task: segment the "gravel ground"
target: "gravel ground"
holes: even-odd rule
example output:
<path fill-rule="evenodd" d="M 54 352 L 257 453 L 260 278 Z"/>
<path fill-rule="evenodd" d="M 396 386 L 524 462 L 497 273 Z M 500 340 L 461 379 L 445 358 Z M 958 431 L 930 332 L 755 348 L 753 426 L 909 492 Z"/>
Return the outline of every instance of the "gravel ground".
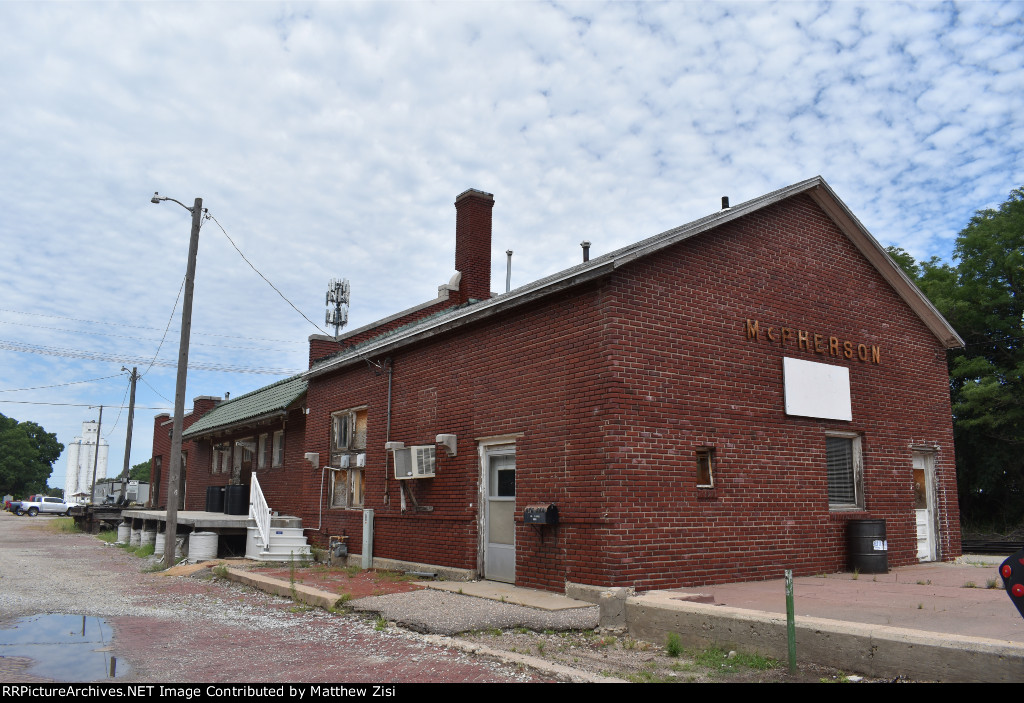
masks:
<path fill-rule="evenodd" d="M 322 611 L 296 608 L 292 602 L 222 580 L 139 573 L 145 561 L 87 535 L 53 533 L 51 517 L 27 518 L 0 511 L 0 628 L 12 626 L 13 619 L 47 612 L 103 617 L 114 629 L 112 652 L 118 659 L 119 671 L 130 669 L 122 681 L 181 682 L 318 682 L 335 681 L 373 683 L 412 682 L 495 682 L 550 681 L 554 677 L 534 675 L 521 666 L 508 665 L 443 646 L 421 635 L 394 628 L 377 631 L 373 622 L 356 616 L 338 617 Z M 5 656 L 0 657 L 0 681 L 45 681 L 28 670 L 31 663 L 23 657 Z"/>
<path fill-rule="evenodd" d="M 664 647 L 596 630 L 597 608 L 550 612 L 464 595 L 428 590 L 363 598 L 347 603 L 357 613 L 341 616 L 297 606 L 293 602 L 215 577 L 206 569 L 190 577 L 140 572 L 147 562 L 87 535 L 53 533 L 51 517 L 26 518 L 0 512 L 0 630 L 11 626 L 13 619 L 45 612 L 103 617 L 113 628 L 112 652 L 125 681 L 172 683 L 281 682 L 348 682 L 352 683 L 597 681 L 680 682 L 843 681 L 842 672 L 808 666 L 792 677 L 777 663 L 725 652 L 684 652 L 669 657 Z M 0 646 L 0 680 L 7 682 L 44 681 L 30 672 L 31 659 L 5 655 Z"/>

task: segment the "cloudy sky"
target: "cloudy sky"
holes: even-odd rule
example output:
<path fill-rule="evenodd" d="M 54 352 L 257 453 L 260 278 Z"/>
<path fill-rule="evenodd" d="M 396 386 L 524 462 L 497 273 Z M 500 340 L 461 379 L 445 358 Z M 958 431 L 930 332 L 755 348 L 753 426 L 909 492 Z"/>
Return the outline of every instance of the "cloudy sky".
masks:
<path fill-rule="evenodd" d="M 322 328 L 325 286 L 333 276 L 351 280 L 350 329 L 430 299 L 454 271 L 454 197 L 470 186 L 495 194 L 492 288 L 504 286 L 506 249 L 514 249 L 513 288 L 578 262 L 583 238 L 597 255 L 716 211 L 723 195 L 738 203 L 815 175 L 822 175 L 881 243 L 900 245 L 918 257 L 950 257 L 953 239 L 976 210 L 1000 204 L 1024 179 L 1024 3 L 757 2 L 545 3 L 7 2 L 0 11 L 0 414 L 38 422 L 69 444 L 103 404 L 103 433 L 111 445 L 109 475 L 120 471 L 125 443 L 127 366 L 141 370 L 131 464 L 149 458 L 154 414 L 173 405 L 180 308 L 172 315 L 185 270 L 191 216 L 175 203 L 151 204 L 154 190 L 190 205 L 199 196 L 212 215 L 201 231 L 187 396 L 241 394 L 305 368 L 307 335 L 317 332 L 244 262 L 215 222 L 283 294 Z M 63 488 L 66 460 L 62 456 L 49 483 Z"/>

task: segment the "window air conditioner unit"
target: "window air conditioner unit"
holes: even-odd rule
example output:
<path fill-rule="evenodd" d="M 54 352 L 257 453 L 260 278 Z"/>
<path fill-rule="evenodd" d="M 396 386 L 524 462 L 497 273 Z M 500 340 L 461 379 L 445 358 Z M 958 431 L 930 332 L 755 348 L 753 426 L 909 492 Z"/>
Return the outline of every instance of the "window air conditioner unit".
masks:
<path fill-rule="evenodd" d="M 394 450 L 395 478 L 401 480 L 423 478 L 433 478 L 435 474 L 435 445 L 415 446 Z"/>

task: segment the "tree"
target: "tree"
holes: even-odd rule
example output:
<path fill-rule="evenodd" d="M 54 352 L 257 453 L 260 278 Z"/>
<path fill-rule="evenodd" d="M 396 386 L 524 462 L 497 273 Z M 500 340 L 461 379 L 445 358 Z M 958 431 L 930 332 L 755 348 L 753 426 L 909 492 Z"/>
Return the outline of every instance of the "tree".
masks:
<path fill-rule="evenodd" d="M 889 252 L 965 340 L 965 347 L 948 353 L 960 505 L 965 522 L 988 523 L 1004 531 L 1024 519 L 1024 324 L 1024 188 L 1017 188 L 997 210 L 980 210 L 959 234 L 954 249 L 955 267 L 935 259 L 918 263 L 900 248 L 890 248 Z"/>
<path fill-rule="evenodd" d="M 16 496 L 24 496 L 36 493 L 44 493 L 47 489 L 47 481 L 52 472 L 53 464 L 63 452 L 64 445 L 58 442 L 55 434 L 46 432 L 42 427 L 33 422 L 20 422 L 0 414 L 0 493 L 9 493 Z"/>
<path fill-rule="evenodd" d="M 144 462 L 142 462 L 131 467 L 129 471 L 129 479 L 147 482 L 150 480 L 151 465 L 149 458 Z"/>

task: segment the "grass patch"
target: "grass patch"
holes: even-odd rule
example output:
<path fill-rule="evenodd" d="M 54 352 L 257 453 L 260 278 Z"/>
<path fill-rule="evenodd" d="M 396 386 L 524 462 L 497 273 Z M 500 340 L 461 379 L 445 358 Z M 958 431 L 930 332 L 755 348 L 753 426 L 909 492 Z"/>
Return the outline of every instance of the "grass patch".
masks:
<path fill-rule="evenodd" d="M 45 524 L 52 531 L 62 533 L 79 533 L 81 531 L 75 523 L 74 518 L 68 517 L 58 517 Z"/>
<path fill-rule="evenodd" d="M 379 615 L 376 619 L 374 623 L 374 631 L 383 631 L 387 629 L 388 625 L 388 621 L 383 615 Z"/>
<path fill-rule="evenodd" d="M 406 582 L 419 580 L 422 577 L 395 571 L 383 570 L 381 571 L 377 571 L 375 577 L 377 581 L 398 582 Z"/>
<path fill-rule="evenodd" d="M 153 555 L 155 551 L 155 546 L 151 544 L 135 548 L 131 550 L 134 555 L 138 557 L 143 558 L 148 557 Z"/>
<path fill-rule="evenodd" d="M 343 568 L 349 577 L 354 577 L 362 571 L 361 567 L 357 565 L 351 565 Z"/>
<path fill-rule="evenodd" d="M 114 529 L 101 532 L 96 535 L 98 539 L 105 542 L 109 544 L 115 543 L 117 540 L 117 531 L 118 530 Z"/>
<path fill-rule="evenodd" d="M 735 653 L 731 656 L 720 648 L 712 647 L 692 654 L 694 662 L 699 665 L 719 673 L 732 674 L 744 669 L 753 669 L 761 671 L 769 670 L 779 666 L 779 661 L 757 654 Z"/>

